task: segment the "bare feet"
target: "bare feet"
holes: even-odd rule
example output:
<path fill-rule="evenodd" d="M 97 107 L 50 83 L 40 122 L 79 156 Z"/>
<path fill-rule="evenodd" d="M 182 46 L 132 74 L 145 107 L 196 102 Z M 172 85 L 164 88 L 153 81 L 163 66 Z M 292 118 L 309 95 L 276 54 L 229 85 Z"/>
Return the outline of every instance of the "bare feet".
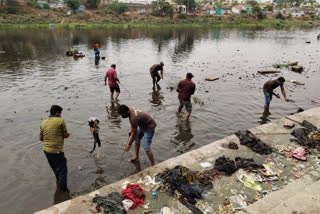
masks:
<path fill-rule="evenodd" d="M 139 160 L 139 158 L 137 157 L 133 157 L 129 159 L 128 162 L 134 162 Z"/>

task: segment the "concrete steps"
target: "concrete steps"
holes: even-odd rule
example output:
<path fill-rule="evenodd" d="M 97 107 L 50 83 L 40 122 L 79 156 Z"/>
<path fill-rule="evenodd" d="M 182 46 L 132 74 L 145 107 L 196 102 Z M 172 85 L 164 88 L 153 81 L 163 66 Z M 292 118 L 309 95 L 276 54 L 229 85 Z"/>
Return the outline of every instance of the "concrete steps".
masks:
<path fill-rule="evenodd" d="M 301 178 L 296 180 L 284 187 L 285 188 L 271 194 L 258 201 L 239 213 L 244 214 L 316 214 L 320 213 L 320 167 Z"/>

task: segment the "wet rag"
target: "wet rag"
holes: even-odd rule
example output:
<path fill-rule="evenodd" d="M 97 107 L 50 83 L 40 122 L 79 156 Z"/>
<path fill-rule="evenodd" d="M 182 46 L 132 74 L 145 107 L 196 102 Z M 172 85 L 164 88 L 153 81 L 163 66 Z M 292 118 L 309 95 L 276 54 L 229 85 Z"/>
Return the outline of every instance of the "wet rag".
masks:
<path fill-rule="evenodd" d="M 145 196 L 144 190 L 137 184 L 128 184 L 126 188 L 126 189 L 123 190 L 122 193 L 123 198 L 127 198 L 133 201 L 135 203 L 129 208 L 131 209 L 135 209 L 139 206 L 142 206 L 144 202 Z"/>

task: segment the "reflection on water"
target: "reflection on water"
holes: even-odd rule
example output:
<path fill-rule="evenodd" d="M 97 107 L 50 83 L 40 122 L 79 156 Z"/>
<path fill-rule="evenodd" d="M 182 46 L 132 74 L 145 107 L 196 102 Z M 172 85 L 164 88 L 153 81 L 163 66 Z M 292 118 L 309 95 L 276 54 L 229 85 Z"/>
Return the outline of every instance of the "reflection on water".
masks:
<path fill-rule="evenodd" d="M 107 116 L 108 120 L 112 123 L 112 127 L 109 128 L 115 128 L 113 127 L 120 128 L 121 128 L 121 116 L 118 112 L 118 107 L 119 109 L 120 105 L 118 102 L 115 102 L 111 101 L 110 103 L 111 103 L 110 107 L 106 106 Z"/>
<path fill-rule="evenodd" d="M 162 95 L 161 95 L 159 86 L 158 88 L 152 91 L 153 92 L 149 94 L 151 94 L 151 98 L 150 103 L 151 103 L 153 107 L 158 107 L 160 109 L 164 107 L 160 107 L 163 105 L 164 100 L 164 96 Z"/>
<path fill-rule="evenodd" d="M 171 135 L 175 136 L 171 140 L 170 142 L 174 144 L 174 145 L 177 149 L 177 152 L 182 153 L 183 153 L 191 149 L 195 144 L 195 143 L 190 140 L 194 137 L 193 136 L 191 128 L 191 122 L 188 120 L 185 121 L 180 115 L 177 120 L 177 122 L 174 133 Z"/>
<path fill-rule="evenodd" d="M 319 106 L 319 60 L 320 55 L 319 48 L 320 41 L 315 40 L 320 28 L 300 28 L 278 29 L 254 28 L 231 29 L 225 28 L 181 28 L 86 30 L 75 29 L 13 30 L 0 30 L 0 111 L 2 115 L 0 142 L 0 197 L 7 200 L 0 200 L 0 210 L 4 210 L 8 213 L 31 213 L 51 205 L 55 189 L 54 178 L 43 155 L 42 146 L 38 139 L 39 126 L 42 120 L 48 116 L 48 110 L 53 103 L 64 107 L 63 116 L 71 133 L 65 144 L 65 152 L 68 159 L 68 181 L 71 191 L 86 193 L 98 186 L 111 183 L 149 167 L 149 162 L 146 155 L 141 155 L 140 165 L 134 166 L 125 160 L 119 168 L 120 157 L 127 142 L 127 132 L 131 124 L 127 121 L 123 122 L 117 110 L 120 104 L 130 105 L 149 113 L 156 119 L 157 127 L 152 148 L 156 163 L 207 144 L 231 134 L 238 130 L 252 127 L 285 116 L 297 110 L 297 106 L 306 109 Z M 262 87 L 267 80 L 276 78 L 281 75 L 290 80 L 304 82 L 305 86 L 298 86 L 286 81 L 287 96 L 294 99 L 296 103 L 287 103 L 282 100 L 273 100 L 270 110 L 273 114 L 261 118 L 264 102 Z M 194 96 L 192 117 L 190 121 L 183 121 L 183 114 L 179 117 L 175 114 L 179 103 L 175 89 L 179 81 L 184 78 L 187 72 L 192 72 L 197 88 Z M 109 89 L 104 84 L 104 74 L 111 64 L 116 64 L 122 90 L 119 103 L 110 103 Z M 88 152 L 88 147 L 92 145 L 92 136 L 84 124 L 91 115 L 100 119 L 101 158 L 97 161 Z M 282 68 L 280 74 L 262 75 L 257 74 L 257 70 L 273 69 L 272 64 L 279 64 L 296 61 L 306 69 L 300 74 Z M 150 65 L 164 61 L 164 80 L 159 82 L 162 89 L 153 90 L 149 71 Z M 86 56 L 77 59 L 65 56 L 65 51 L 70 48 L 77 49 Z M 95 60 L 92 48 L 93 42 L 98 42 L 101 54 L 106 60 Z M 203 81 L 208 76 L 220 77 L 216 82 Z M 17 205 L 16 201 L 22 201 L 33 206 Z M 132 156 L 131 151 L 124 154 L 124 160 Z M 310 45 L 304 42 L 311 41 Z"/>

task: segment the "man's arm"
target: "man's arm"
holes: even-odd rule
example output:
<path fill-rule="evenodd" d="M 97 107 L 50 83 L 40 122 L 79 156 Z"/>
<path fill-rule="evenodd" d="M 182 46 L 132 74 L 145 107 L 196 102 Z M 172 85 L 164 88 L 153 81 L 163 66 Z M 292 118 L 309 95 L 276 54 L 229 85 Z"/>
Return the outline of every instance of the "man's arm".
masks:
<path fill-rule="evenodd" d="M 280 85 L 281 90 L 283 97 L 284 97 L 286 102 L 288 102 L 288 97 L 287 99 L 286 93 L 284 89 L 283 85 Z"/>
<path fill-rule="evenodd" d="M 181 81 L 180 81 L 176 88 L 176 90 L 179 94 L 180 90 Z"/>
<path fill-rule="evenodd" d="M 161 79 L 163 79 L 163 67 L 160 71 L 161 75 Z"/>
<path fill-rule="evenodd" d="M 43 141 L 43 135 L 40 134 L 40 138 L 39 136 L 40 141 Z"/>
<path fill-rule="evenodd" d="M 66 131 L 67 132 L 64 132 L 63 136 L 64 138 L 68 138 L 70 135 L 70 133 Z"/>
<path fill-rule="evenodd" d="M 129 136 L 131 135 L 130 139 L 128 143 L 125 148 L 125 150 L 127 153 L 130 149 L 132 144 L 136 138 L 138 133 L 137 128 L 131 128 L 129 131 Z"/>
<path fill-rule="evenodd" d="M 195 91 L 195 85 L 193 85 L 193 87 L 191 89 L 191 94 L 193 95 Z"/>
<path fill-rule="evenodd" d="M 117 76 L 117 73 L 115 71 L 114 76 L 115 80 L 119 83 L 120 83 L 120 81 Z"/>

